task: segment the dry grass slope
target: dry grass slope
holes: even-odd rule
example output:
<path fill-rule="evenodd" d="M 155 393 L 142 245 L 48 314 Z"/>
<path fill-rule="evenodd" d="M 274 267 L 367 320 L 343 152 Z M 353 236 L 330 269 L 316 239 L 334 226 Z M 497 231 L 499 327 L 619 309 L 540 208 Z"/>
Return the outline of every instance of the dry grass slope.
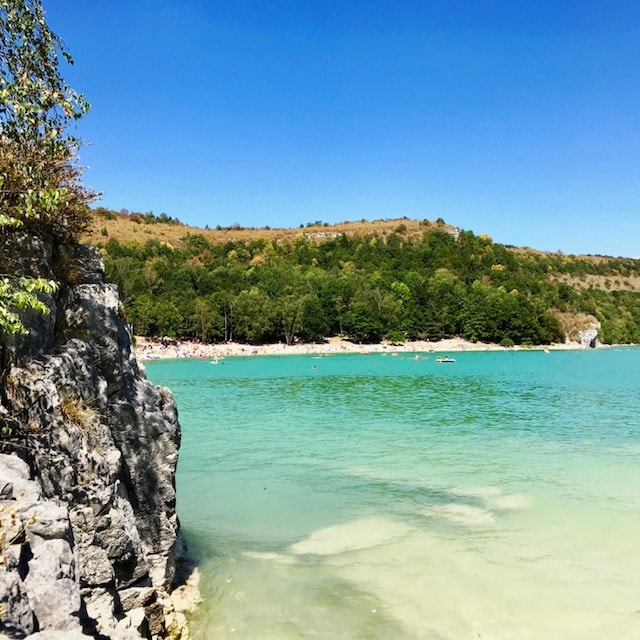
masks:
<path fill-rule="evenodd" d="M 178 224 L 134 222 L 129 216 L 118 216 L 114 220 L 95 216 L 91 231 L 84 236 L 81 241 L 94 245 L 112 240 L 122 243 L 137 243 L 143 245 L 150 240 L 165 242 L 176 248 L 182 245 L 184 237 L 188 234 L 202 234 L 210 243 L 221 244 L 231 241 L 249 242 L 259 240 L 283 242 L 291 242 L 302 236 L 321 241 L 341 234 L 386 236 L 395 233 L 407 238 L 421 237 L 424 232 L 429 229 L 439 228 L 453 234 L 458 232 L 457 228 L 445 223 L 411 220 L 405 218 L 370 221 L 346 222 L 333 225 L 310 225 L 303 228 L 278 229 L 258 228 L 239 228 L 205 229 Z"/>
<path fill-rule="evenodd" d="M 640 276 L 634 275 L 618 276 L 620 275 L 604 275 L 588 274 L 581 277 L 577 277 L 566 274 L 560 274 L 551 278 L 552 280 L 564 283 L 578 290 L 585 289 L 597 289 L 609 291 L 619 291 L 640 292 Z"/>

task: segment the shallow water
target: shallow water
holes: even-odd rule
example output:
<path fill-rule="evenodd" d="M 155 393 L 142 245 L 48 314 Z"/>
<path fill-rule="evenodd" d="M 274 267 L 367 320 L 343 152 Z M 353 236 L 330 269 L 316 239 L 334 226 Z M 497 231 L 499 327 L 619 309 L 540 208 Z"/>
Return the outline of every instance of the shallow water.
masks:
<path fill-rule="evenodd" d="M 309 639 L 488 640 L 640 638 L 640 393 L 640 348 L 588 351 L 459 353 L 454 364 L 437 364 L 434 355 L 420 361 L 405 355 L 231 358 L 219 362 L 183 360 L 148 363 L 149 378 L 172 388 L 178 401 L 183 438 L 177 483 L 179 516 L 201 565 L 204 602 L 192 620 L 195 639 Z"/>

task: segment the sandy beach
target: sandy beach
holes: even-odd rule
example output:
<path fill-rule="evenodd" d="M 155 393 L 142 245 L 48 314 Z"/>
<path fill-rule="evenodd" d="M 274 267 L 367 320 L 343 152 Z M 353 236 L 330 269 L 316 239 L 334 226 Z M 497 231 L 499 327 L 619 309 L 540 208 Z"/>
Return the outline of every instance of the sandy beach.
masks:
<path fill-rule="evenodd" d="M 435 353 L 442 354 L 469 351 L 502 351 L 526 349 L 551 350 L 582 349 L 581 345 L 577 342 L 531 347 L 505 347 L 496 344 L 476 343 L 460 338 L 451 338 L 435 342 L 425 341 L 410 341 L 400 344 L 394 343 L 358 344 L 339 338 L 332 338 L 323 343 L 311 343 L 287 345 L 283 343 L 263 345 L 252 345 L 236 343 L 209 344 L 193 341 L 170 339 L 151 339 L 138 336 L 135 340 L 135 350 L 137 358 L 141 361 L 172 358 L 218 358 L 243 356 L 306 355 L 325 355 L 345 353 L 409 353 L 424 354 Z"/>

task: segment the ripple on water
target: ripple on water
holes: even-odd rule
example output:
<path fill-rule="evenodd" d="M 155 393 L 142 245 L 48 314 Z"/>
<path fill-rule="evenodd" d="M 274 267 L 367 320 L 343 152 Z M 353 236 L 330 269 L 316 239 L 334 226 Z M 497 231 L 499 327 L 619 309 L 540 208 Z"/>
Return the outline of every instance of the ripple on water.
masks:
<path fill-rule="evenodd" d="M 180 518 L 187 531 L 195 531 L 205 602 L 196 617 L 194 638 L 241 639 L 452 640 L 482 637 L 497 640 L 593 640 L 640 637 L 640 540 L 637 534 L 640 476 L 640 350 L 602 352 L 459 354 L 455 367 L 444 369 L 431 360 L 411 361 L 397 357 L 335 357 L 312 361 L 304 358 L 228 359 L 223 368 L 195 362 L 149 364 L 149 378 L 175 389 L 184 436 L 177 481 Z"/>

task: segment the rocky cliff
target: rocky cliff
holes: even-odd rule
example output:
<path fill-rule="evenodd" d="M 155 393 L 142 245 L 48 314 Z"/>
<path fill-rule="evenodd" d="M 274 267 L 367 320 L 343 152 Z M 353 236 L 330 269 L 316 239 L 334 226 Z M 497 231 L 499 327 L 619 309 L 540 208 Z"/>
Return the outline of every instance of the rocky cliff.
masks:
<path fill-rule="evenodd" d="M 181 432 L 171 391 L 151 385 L 133 356 L 131 337 L 123 320 L 116 287 L 105 282 L 103 265 L 98 250 L 80 245 L 53 247 L 34 237 L 13 232 L 0 236 L 0 274 L 44 276 L 62 284 L 56 293 L 43 298 L 52 312 L 48 315 L 27 314 L 28 337 L 6 339 L 0 348 L 0 564 L 0 630 L 12 638 L 93 638 L 112 639 L 180 637 L 185 616 L 176 614 L 170 597 L 181 547 L 174 480 Z"/>

